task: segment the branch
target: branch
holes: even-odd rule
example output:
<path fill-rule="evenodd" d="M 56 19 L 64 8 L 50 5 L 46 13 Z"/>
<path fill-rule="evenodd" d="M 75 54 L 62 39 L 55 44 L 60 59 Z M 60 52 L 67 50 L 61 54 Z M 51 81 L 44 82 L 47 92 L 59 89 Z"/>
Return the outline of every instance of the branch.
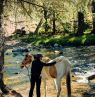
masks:
<path fill-rule="evenodd" d="M 17 1 L 23 2 L 34 5 L 38 7 L 40 7 L 44 9 L 47 8 L 41 5 L 36 4 L 28 1 L 23 0 L 19 0 Z M 62 10 L 57 10 L 55 11 L 64 12 L 63 10 Z M 9 2 L 13 2 L 15 1 L 7 1 Z M 47 10 L 51 10 L 50 11 L 52 10 L 48 8 Z M 18 2 L 14 2 L 16 3 L 18 3 Z"/>
<path fill-rule="evenodd" d="M 20 1 L 23 2 L 34 5 L 39 7 L 44 8 L 44 6 L 33 3 L 28 1 L 22 0 Z M 10 3 L 11 2 L 18 3 L 19 0 L 16 1 L 18 2 L 14 1 L 16 2 L 12 1 L 8 0 L 10 1 L 6 1 Z"/>
<path fill-rule="evenodd" d="M 33 19 L 29 13 L 28 14 L 27 10 L 22 3 L 22 1 L 20 0 L 18 1 L 22 4 L 21 5 L 28 15 L 31 19 Z"/>
<path fill-rule="evenodd" d="M 28 1 L 22 0 L 20 1 L 30 4 L 35 5 L 39 7 L 44 8 L 44 6 L 39 5 Z"/>

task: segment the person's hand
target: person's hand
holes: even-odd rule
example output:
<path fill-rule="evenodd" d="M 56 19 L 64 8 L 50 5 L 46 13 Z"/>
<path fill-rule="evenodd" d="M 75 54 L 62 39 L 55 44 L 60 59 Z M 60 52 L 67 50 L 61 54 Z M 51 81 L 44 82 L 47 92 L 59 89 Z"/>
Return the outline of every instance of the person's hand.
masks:
<path fill-rule="evenodd" d="M 53 64 L 56 64 L 56 61 L 54 61 Z"/>
<path fill-rule="evenodd" d="M 55 65 L 56 63 L 56 61 L 52 61 L 54 62 L 50 62 Z"/>

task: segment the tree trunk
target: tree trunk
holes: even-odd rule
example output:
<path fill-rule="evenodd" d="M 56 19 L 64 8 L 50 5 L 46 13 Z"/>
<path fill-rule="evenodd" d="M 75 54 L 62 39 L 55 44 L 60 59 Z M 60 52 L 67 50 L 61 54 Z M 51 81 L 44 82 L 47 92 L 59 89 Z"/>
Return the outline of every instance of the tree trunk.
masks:
<path fill-rule="evenodd" d="M 95 34 L 95 14 L 94 12 L 92 18 L 93 16 L 93 28 L 91 32 L 91 33 Z"/>
<path fill-rule="evenodd" d="M 84 31 L 84 27 L 85 29 L 84 24 L 84 14 L 82 12 L 78 12 L 78 28 L 77 35 L 82 35 Z"/>
<path fill-rule="evenodd" d="M 53 12 L 53 30 L 52 34 L 53 36 L 56 32 L 56 29 L 55 20 L 56 22 L 55 17 L 55 12 Z"/>
<path fill-rule="evenodd" d="M 78 32 L 77 31 L 77 21 L 74 21 L 73 25 L 74 33 Z"/>
<path fill-rule="evenodd" d="M 48 25 L 47 18 L 48 20 L 47 15 L 47 11 L 48 13 L 47 8 L 44 8 L 44 13 L 45 25 L 45 33 L 49 32 L 48 31 Z"/>
<path fill-rule="evenodd" d="M 92 3 L 92 8 L 91 6 L 92 10 L 92 13 L 95 13 L 95 0 L 93 0 Z"/>
<path fill-rule="evenodd" d="M 1 0 L 0 3 L 0 88 L 3 92 L 5 85 L 4 86 L 3 76 L 3 72 L 4 58 L 4 35 L 2 27 L 2 18 L 3 10 L 3 6 L 4 0 Z"/>
<path fill-rule="evenodd" d="M 35 29 L 34 34 L 38 35 L 39 27 L 40 29 L 43 19 L 44 18 L 41 18 L 38 25 L 37 26 L 36 31 Z"/>
<path fill-rule="evenodd" d="M 95 34 L 95 1 L 92 1 L 92 14 L 93 24 L 93 28 L 91 32 L 91 33 Z"/>

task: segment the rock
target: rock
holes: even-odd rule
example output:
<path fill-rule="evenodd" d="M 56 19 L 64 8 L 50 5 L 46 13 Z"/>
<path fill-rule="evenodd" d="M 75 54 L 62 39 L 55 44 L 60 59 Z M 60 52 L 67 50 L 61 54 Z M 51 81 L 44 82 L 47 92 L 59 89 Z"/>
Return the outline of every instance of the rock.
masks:
<path fill-rule="evenodd" d="M 26 52 L 28 52 L 30 51 L 26 48 L 20 47 L 18 48 L 14 48 L 12 51 L 13 54 L 16 55 Z"/>
<path fill-rule="evenodd" d="M 24 97 L 22 95 L 14 90 L 12 90 L 11 93 L 13 95 L 16 97 Z"/>
<path fill-rule="evenodd" d="M 63 54 L 63 52 L 61 51 L 55 50 L 54 53 L 57 54 Z"/>
<path fill-rule="evenodd" d="M 54 47 L 58 47 L 59 45 L 56 43 L 55 42 Z"/>
<path fill-rule="evenodd" d="M 7 53 L 4 54 L 9 55 L 8 51 Z"/>

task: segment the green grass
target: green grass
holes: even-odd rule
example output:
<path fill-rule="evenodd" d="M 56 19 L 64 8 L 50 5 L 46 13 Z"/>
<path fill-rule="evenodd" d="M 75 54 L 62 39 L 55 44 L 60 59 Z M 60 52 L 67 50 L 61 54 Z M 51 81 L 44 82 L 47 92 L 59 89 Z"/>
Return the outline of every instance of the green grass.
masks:
<path fill-rule="evenodd" d="M 74 46 L 89 45 L 94 45 L 95 43 L 95 35 L 91 34 L 85 34 L 81 36 L 69 35 L 70 34 L 64 35 L 60 34 L 60 35 L 47 36 L 39 35 L 29 36 L 28 38 L 26 37 L 22 37 L 20 38 L 22 42 L 23 41 L 28 43 L 32 43 L 34 45 L 38 45 L 36 46 L 43 45 L 54 45 L 56 43 L 63 46 Z"/>

